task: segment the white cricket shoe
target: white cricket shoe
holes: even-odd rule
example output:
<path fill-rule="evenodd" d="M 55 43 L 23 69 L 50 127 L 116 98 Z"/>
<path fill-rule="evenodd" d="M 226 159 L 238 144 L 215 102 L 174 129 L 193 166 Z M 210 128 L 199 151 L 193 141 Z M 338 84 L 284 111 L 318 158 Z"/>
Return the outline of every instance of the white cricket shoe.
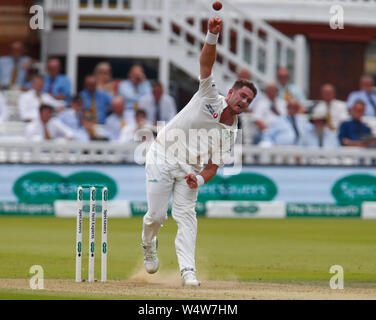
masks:
<path fill-rule="evenodd" d="M 157 254 L 158 241 L 156 237 L 152 242 L 152 244 L 148 246 L 144 244 L 142 244 L 142 245 L 144 252 L 144 264 L 145 268 L 148 273 L 152 274 L 157 272 L 159 267 L 159 260 Z"/>
<path fill-rule="evenodd" d="M 194 270 L 192 269 L 184 269 L 186 270 L 182 270 L 182 280 L 183 286 L 200 286 L 200 282 L 196 279 L 196 274 Z"/>

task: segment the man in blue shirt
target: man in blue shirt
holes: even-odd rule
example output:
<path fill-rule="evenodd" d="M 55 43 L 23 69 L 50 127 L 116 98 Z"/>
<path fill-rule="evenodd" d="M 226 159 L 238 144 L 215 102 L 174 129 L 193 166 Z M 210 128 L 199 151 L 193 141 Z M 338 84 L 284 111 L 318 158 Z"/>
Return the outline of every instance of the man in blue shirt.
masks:
<path fill-rule="evenodd" d="M 57 117 L 65 124 L 73 130 L 74 134 L 74 141 L 87 142 L 91 139 L 89 135 L 82 123 L 82 119 L 83 99 L 78 95 L 71 98 L 70 108 L 66 108 L 63 112 L 59 113 Z"/>
<path fill-rule="evenodd" d="M 31 59 L 28 57 L 23 55 L 24 51 L 23 44 L 18 41 L 11 44 L 11 54 L 0 58 L 0 87 L 9 88 L 7 87 L 17 86 L 22 87 L 25 82 L 27 71 L 31 64 Z"/>
<path fill-rule="evenodd" d="M 300 111 L 304 110 L 304 105 L 306 101 L 306 98 L 304 93 L 302 89 L 298 86 L 294 84 L 289 82 L 290 78 L 289 76 L 289 72 L 287 68 L 280 67 L 277 72 L 278 85 L 279 89 L 278 97 L 284 99 L 285 101 L 289 101 L 291 99 L 296 99 L 301 105 L 301 109 Z"/>
<path fill-rule="evenodd" d="M 339 143 L 338 138 L 336 132 L 331 130 L 328 126 L 327 116 L 327 112 L 325 110 L 316 108 L 310 116 L 310 120 L 313 126 L 309 128 L 303 133 L 301 138 L 299 141 L 299 145 L 305 147 L 312 147 L 335 148 L 339 147 Z"/>
<path fill-rule="evenodd" d="M 357 100 L 354 104 L 350 111 L 352 119 L 348 121 L 343 122 L 340 127 L 339 132 L 339 139 L 342 145 L 345 146 L 368 147 L 368 143 L 364 140 L 371 135 L 371 129 L 363 123 L 362 123 L 361 119 L 365 112 L 365 105 L 363 101 Z"/>
<path fill-rule="evenodd" d="M 287 115 L 279 117 L 271 123 L 269 127 L 263 132 L 262 140 L 259 144 L 266 147 L 273 145 L 298 145 L 302 135 L 306 132 L 311 125 L 308 121 L 304 115 L 298 113 L 301 108 L 301 106 L 298 101 L 294 99 L 290 99 L 287 106 Z"/>
<path fill-rule="evenodd" d="M 105 125 L 105 129 L 107 130 L 109 139 L 111 141 L 118 141 L 120 136 L 121 131 L 127 126 L 133 123 L 135 121 L 129 121 L 124 116 L 124 109 L 125 101 L 122 96 L 115 96 L 112 100 L 111 109 L 112 113 L 106 118 Z"/>
<path fill-rule="evenodd" d="M 349 109 L 353 106 L 355 101 L 362 101 L 365 106 L 365 111 L 364 116 L 376 116 L 376 92 L 373 91 L 374 81 L 372 77 L 368 75 L 363 75 L 360 80 L 360 91 L 355 91 L 350 94 L 347 101 L 347 105 Z"/>
<path fill-rule="evenodd" d="M 111 98 L 110 94 L 104 91 L 98 90 L 96 89 L 97 85 L 95 76 L 89 75 L 85 77 L 84 85 L 85 89 L 80 92 L 80 96 L 84 99 L 84 110 L 91 110 L 94 122 L 98 124 L 104 124 L 108 113 L 110 112 L 111 104 Z"/>
<path fill-rule="evenodd" d="M 42 91 L 48 93 L 58 100 L 66 100 L 66 106 L 68 106 L 70 101 L 71 89 L 70 81 L 68 77 L 64 74 L 60 74 L 61 68 L 60 60 L 56 58 L 50 58 L 47 63 L 47 69 L 48 75 L 45 76 L 45 85 Z"/>
<path fill-rule="evenodd" d="M 146 78 L 143 68 L 139 65 L 133 65 L 128 74 L 128 79 L 121 82 L 118 89 L 119 95 L 123 96 L 126 102 L 124 111 L 126 119 L 131 119 L 135 118 L 135 113 L 139 108 L 139 104 L 140 98 L 144 96 L 152 93 L 152 88 L 150 82 Z"/>

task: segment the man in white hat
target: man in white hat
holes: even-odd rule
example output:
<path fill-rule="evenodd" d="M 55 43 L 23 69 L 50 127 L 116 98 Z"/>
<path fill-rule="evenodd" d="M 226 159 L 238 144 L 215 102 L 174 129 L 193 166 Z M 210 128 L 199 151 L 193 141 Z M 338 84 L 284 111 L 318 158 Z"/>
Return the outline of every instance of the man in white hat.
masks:
<path fill-rule="evenodd" d="M 335 148 L 339 147 L 339 141 L 336 132 L 332 130 L 328 127 L 327 112 L 321 109 L 314 109 L 313 113 L 311 114 L 310 119 L 312 126 L 304 132 L 298 144 L 304 147 L 314 147 Z"/>

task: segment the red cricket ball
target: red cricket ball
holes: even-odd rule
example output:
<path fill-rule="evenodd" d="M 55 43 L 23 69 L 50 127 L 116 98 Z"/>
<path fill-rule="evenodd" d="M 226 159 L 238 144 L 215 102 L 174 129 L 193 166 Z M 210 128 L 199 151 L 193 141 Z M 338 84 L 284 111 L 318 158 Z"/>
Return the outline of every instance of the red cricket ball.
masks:
<path fill-rule="evenodd" d="M 215 1 L 217 2 L 214 2 L 212 7 L 213 7 L 214 10 L 218 11 L 222 9 L 222 3 L 219 1 Z"/>

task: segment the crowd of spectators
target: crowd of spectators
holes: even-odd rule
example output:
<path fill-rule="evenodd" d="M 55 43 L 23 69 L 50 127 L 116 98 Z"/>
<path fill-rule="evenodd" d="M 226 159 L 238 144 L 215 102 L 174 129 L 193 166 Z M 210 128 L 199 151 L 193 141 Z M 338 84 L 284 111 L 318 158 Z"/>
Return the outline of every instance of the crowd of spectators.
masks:
<path fill-rule="evenodd" d="M 136 64 L 129 69 L 125 79 L 113 80 L 111 63 L 105 61 L 99 63 L 93 68 L 92 73 L 85 76 L 82 91 L 73 96 L 70 80 L 62 71 L 60 60 L 51 56 L 46 63 L 45 74 L 41 75 L 32 70 L 33 60 L 24 54 L 23 44 L 19 41 L 12 44 L 9 56 L 0 57 L 0 85 L 1 89 L 18 88 L 22 91 L 17 102 L 18 118 L 26 123 L 25 138 L 32 140 L 47 140 L 59 138 L 81 142 L 95 140 L 127 142 L 145 139 L 146 133 L 143 138 L 137 137 L 137 133 L 144 128 L 155 133 L 158 120 L 167 122 L 173 118 L 177 112 L 176 104 L 174 98 L 164 92 L 163 86 L 160 82 L 147 79 L 142 65 Z M 262 91 L 256 83 L 259 93 L 248 109 L 249 115 L 256 130 L 252 143 L 263 146 L 286 145 L 326 147 L 349 146 L 367 147 L 375 146 L 375 139 L 370 128 L 363 121 L 364 116 L 376 118 L 376 96 L 373 78 L 367 75 L 362 76 L 360 80 L 360 90 L 350 93 L 346 102 L 336 99 L 336 87 L 328 82 L 321 87 L 321 99 L 308 108 L 307 99 L 301 87 L 291 83 L 288 68 L 278 68 L 276 82 L 268 83 Z M 6 101 L 0 90 L 0 122 L 6 121 L 8 117 Z M 252 80 L 249 69 L 241 69 L 238 73 L 238 78 Z"/>
<path fill-rule="evenodd" d="M 177 113 L 176 104 L 174 98 L 164 92 L 163 86 L 159 81 L 152 82 L 147 78 L 142 65 L 133 65 L 128 72 L 126 79 L 120 79 L 116 81 L 112 78 L 112 69 L 111 64 L 105 61 L 99 63 L 93 68 L 92 73 L 85 76 L 83 84 L 83 90 L 76 95 L 72 96 L 71 82 L 67 75 L 63 74 L 60 60 L 53 57 L 49 58 L 45 65 L 46 74 L 35 74 L 31 68 L 33 60 L 23 54 L 24 49 L 21 42 L 12 43 L 10 55 L 0 58 L 0 85 L 2 89 L 19 89 L 21 92 L 16 103 L 19 120 L 26 123 L 25 138 L 32 140 L 47 140 L 59 138 L 81 142 L 95 140 L 127 142 L 133 141 L 135 132 L 145 127 L 151 132 L 155 132 L 158 120 L 167 122 Z M 0 91 L 0 121 L 6 121 L 8 117 L 5 98 Z"/>
<path fill-rule="evenodd" d="M 376 147 L 376 139 L 371 129 L 364 121 L 364 117 L 376 119 L 376 93 L 374 89 L 374 79 L 368 75 L 363 75 L 360 80 L 360 90 L 350 93 L 346 102 L 336 99 L 336 87 L 332 84 L 326 83 L 321 86 L 321 99 L 310 105 L 302 89 L 295 85 L 290 83 L 289 72 L 286 68 L 279 68 L 277 72 L 277 82 L 267 84 L 256 101 L 251 104 L 248 111 L 256 129 L 253 139 L 253 143 L 265 147 L 276 145 L 286 145 L 306 147 L 316 147 L 333 148 L 341 146 Z"/>

